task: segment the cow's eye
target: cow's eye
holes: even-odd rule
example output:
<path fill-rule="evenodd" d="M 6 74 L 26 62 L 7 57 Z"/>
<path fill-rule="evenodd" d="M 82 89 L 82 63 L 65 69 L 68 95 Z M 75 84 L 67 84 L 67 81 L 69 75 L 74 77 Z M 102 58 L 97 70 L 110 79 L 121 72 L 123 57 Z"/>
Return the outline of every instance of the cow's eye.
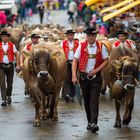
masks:
<path fill-rule="evenodd" d="M 38 63 L 36 55 L 34 58 L 34 62 L 37 64 Z"/>

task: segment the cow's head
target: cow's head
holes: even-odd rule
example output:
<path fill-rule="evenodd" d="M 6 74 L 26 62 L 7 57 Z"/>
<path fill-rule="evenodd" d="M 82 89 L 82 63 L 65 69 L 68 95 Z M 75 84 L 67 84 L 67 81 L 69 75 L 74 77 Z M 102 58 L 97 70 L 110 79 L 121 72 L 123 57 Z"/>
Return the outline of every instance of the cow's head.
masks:
<path fill-rule="evenodd" d="M 32 51 L 31 55 L 32 61 L 31 63 L 33 71 L 37 76 L 38 78 L 42 78 L 44 79 L 48 78 L 49 75 L 50 77 L 49 73 L 48 69 L 49 70 L 50 59 L 51 61 L 52 57 L 57 57 L 57 54 L 60 52 L 55 52 L 54 54 L 54 51 L 51 51 L 51 52 L 46 48 L 48 47 L 37 45 Z"/>
<path fill-rule="evenodd" d="M 123 59 L 122 74 L 122 81 L 125 89 L 128 90 L 134 90 L 136 85 L 136 81 L 138 77 L 138 63 L 136 62 L 134 58 L 130 57 L 127 57 Z"/>
<path fill-rule="evenodd" d="M 49 63 L 50 55 L 48 51 L 45 47 L 38 46 L 36 47 L 32 50 L 31 56 L 32 58 L 32 68 L 34 73 L 39 77 L 46 78 L 48 75 L 48 71 Z"/>

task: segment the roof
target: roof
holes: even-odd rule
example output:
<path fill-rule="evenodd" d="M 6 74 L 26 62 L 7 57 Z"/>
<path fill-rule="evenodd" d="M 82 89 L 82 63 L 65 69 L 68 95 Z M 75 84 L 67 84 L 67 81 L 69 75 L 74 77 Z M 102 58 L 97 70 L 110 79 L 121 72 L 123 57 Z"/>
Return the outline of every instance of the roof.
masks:
<path fill-rule="evenodd" d="M 15 0 L 0 0 L 0 10 L 2 10 L 11 9 L 15 4 Z"/>

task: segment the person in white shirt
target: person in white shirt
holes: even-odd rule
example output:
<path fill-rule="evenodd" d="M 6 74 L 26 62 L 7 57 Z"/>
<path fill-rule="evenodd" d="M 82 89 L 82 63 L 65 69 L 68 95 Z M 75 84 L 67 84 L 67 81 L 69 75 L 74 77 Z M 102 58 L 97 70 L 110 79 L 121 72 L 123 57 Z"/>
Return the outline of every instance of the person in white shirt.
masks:
<path fill-rule="evenodd" d="M 114 43 L 112 47 L 112 48 L 119 47 L 123 47 L 121 48 L 125 47 L 129 48 L 133 50 L 136 49 L 136 45 L 135 45 L 134 41 L 133 41 L 129 39 L 127 39 L 128 34 L 129 33 L 123 30 L 121 30 L 117 32 L 117 36 L 119 40 Z"/>
<path fill-rule="evenodd" d="M 88 39 L 80 44 L 82 45 L 78 47 L 75 53 L 72 65 L 72 80 L 75 85 L 78 82 L 80 82 L 80 84 L 82 91 L 84 99 L 84 103 L 86 112 L 87 118 L 88 123 L 87 130 L 89 130 L 93 133 L 99 130 L 99 128 L 97 124 L 98 122 L 99 103 L 99 99 L 101 87 L 102 80 L 101 75 L 101 70 L 107 65 L 108 59 L 108 52 L 105 46 L 100 42 L 96 40 L 96 36 L 98 32 L 96 29 L 92 28 L 87 28 L 85 31 L 87 38 Z M 78 80 L 76 73 L 78 68 L 79 72 L 80 75 Z"/>
<path fill-rule="evenodd" d="M 74 22 L 74 18 L 73 17 L 74 15 L 77 11 L 77 6 L 76 2 L 75 2 L 72 0 L 71 1 L 68 6 L 68 14 L 69 16 L 68 21 L 70 22 Z"/>
<path fill-rule="evenodd" d="M 14 67 L 13 63 L 16 57 L 16 61 L 17 67 L 16 65 L 16 70 L 18 73 L 20 69 L 19 62 L 19 54 L 15 46 L 12 42 L 9 41 L 10 34 L 6 31 L 2 31 L 0 34 L 2 42 L 1 40 L 0 45 L 0 84 L 2 100 L 1 106 L 6 106 L 7 104 L 11 104 L 12 98 L 11 100 L 12 90 L 13 81 L 14 71 Z"/>
<path fill-rule="evenodd" d="M 78 39 L 80 43 L 81 42 L 84 41 L 86 37 L 85 33 L 82 31 L 84 31 L 84 27 L 82 25 L 78 27 L 77 26 L 77 31 L 74 35 L 74 39 Z"/>
<path fill-rule="evenodd" d="M 69 92 L 65 95 L 63 96 L 65 96 L 65 98 L 66 102 L 70 102 L 69 101 L 73 102 L 74 100 L 75 92 L 75 88 L 73 84 L 71 78 L 72 80 L 72 73 L 71 69 L 72 63 L 74 56 L 74 54 L 79 45 L 79 42 L 76 40 L 74 40 L 74 35 L 75 31 L 74 33 L 73 29 L 68 29 L 65 33 L 67 37 L 67 39 L 62 41 L 62 47 L 64 51 L 67 62 L 67 77 L 64 85 L 64 95 L 66 93 L 65 92 Z"/>
<path fill-rule="evenodd" d="M 38 34 L 34 33 L 32 33 L 30 37 L 31 37 L 31 42 L 30 42 L 26 45 L 24 47 L 20 54 L 20 67 L 22 70 L 24 62 L 24 61 L 26 57 L 26 52 L 27 54 L 30 53 L 31 49 L 36 45 L 39 43 L 40 36 Z M 26 84 L 25 82 L 25 93 L 24 91 L 25 95 L 29 95 L 29 90 Z"/>

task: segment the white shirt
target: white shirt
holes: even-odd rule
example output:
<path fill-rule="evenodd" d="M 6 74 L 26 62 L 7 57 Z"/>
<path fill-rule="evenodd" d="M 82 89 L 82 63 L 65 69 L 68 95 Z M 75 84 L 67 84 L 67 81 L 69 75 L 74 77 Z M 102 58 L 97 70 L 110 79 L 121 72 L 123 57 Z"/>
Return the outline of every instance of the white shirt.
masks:
<path fill-rule="evenodd" d="M 74 46 L 74 42 L 73 41 L 69 42 L 71 41 L 68 41 L 68 45 L 70 50 L 68 56 L 68 60 L 73 60 L 74 56 L 74 49 L 73 51 Z M 71 51 L 71 49 L 72 49 L 72 50 Z"/>
<path fill-rule="evenodd" d="M 77 10 L 77 4 L 73 1 L 72 3 L 71 1 L 69 5 L 68 8 L 69 6 L 68 11 L 69 11 L 73 13 L 75 13 Z"/>
<path fill-rule="evenodd" d="M 2 47 L 4 52 L 6 53 L 8 48 L 8 42 L 6 43 L 2 42 Z M 4 55 L 3 59 L 3 63 L 8 64 L 9 63 L 8 56 L 9 55 Z M 14 44 L 13 45 L 13 52 L 16 53 L 17 51 L 17 50 Z"/>
<path fill-rule="evenodd" d="M 128 47 L 128 45 L 126 41 L 122 42 L 121 41 L 119 47 Z M 136 47 L 134 43 L 129 44 L 131 45 L 132 49 L 136 49 Z M 113 44 L 112 48 L 115 48 L 115 44 Z"/>
<path fill-rule="evenodd" d="M 88 73 L 92 70 L 93 70 L 93 69 L 95 66 L 95 58 L 89 58 L 87 63 L 85 72 Z M 97 46 L 96 48 L 96 43 L 95 43 L 92 45 L 88 44 L 88 48 L 87 46 L 88 52 L 90 54 L 96 54 Z M 103 59 L 109 58 L 108 57 L 108 53 L 107 49 L 103 44 L 102 49 L 102 55 Z M 78 59 L 80 58 L 81 52 L 81 46 L 79 46 L 76 51 L 74 57 Z M 90 47 L 91 46 L 93 47 Z"/>
<path fill-rule="evenodd" d="M 23 51 L 26 51 L 24 52 L 29 51 L 27 48 L 30 43 L 28 43 L 28 44 L 24 46 Z M 31 49 L 37 45 L 38 44 L 35 44 L 31 43 Z"/>
<path fill-rule="evenodd" d="M 72 42 L 68 41 L 68 45 L 70 52 L 69 50 L 68 56 L 68 60 L 73 60 L 74 56 L 74 50 L 71 48 L 74 48 L 74 41 L 70 41 Z M 62 49 L 63 47 L 62 48 L 63 45 L 63 41 L 60 46 L 61 46 Z M 80 45 L 80 44 L 79 43 L 79 45 Z"/>

